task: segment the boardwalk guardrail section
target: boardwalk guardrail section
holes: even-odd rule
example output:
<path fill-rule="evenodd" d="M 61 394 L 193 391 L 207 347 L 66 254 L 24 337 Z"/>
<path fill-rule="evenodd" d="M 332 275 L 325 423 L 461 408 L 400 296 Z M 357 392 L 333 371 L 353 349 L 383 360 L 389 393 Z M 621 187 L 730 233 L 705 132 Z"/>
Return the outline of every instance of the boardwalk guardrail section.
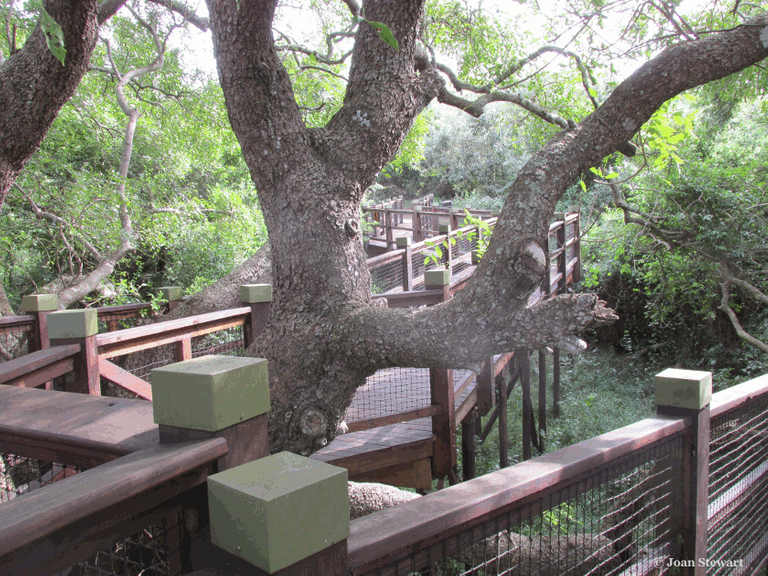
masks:
<path fill-rule="evenodd" d="M 349 569 L 351 575 L 462 574 L 662 574 L 755 574 L 768 560 L 768 375 L 713 395 L 711 405 L 705 391 L 710 373 L 673 370 L 657 375 L 657 401 L 660 415 L 432 494 L 352 522 L 349 542 Z M 693 404 L 675 405 L 676 392 L 659 393 L 660 388 L 681 383 L 693 384 Z"/>
<path fill-rule="evenodd" d="M 530 361 L 528 352 L 511 352 L 487 359 L 482 374 L 441 369 L 428 371 L 428 386 L 419 383 L 417 374 L 394 373 L 399 369 L 385 370 L 388 381 L 385 393 L 391 396 L 389 401 L 378 403 L 388 407 L 384 414 L 375 406 L 366 406 L 363 395 L 354 399 L 348 415 L 349 432 L 355 432 L 431 416 L 436 437 L 433 459 L 433 474 L 438 478 L 448 477 L 452 482 L 456 482 L 456 441 L 454 431 L 461 423 L 464 479 L 475 477 L 475 432 L 483 442 L 498 420 L 500 439 L 500 462 L 503 467 L 510 462 L 505 440 L 508 435 L 505 406 L 509 394 L 519 381 L 523 395 L 523 459 L 531 458 L 533 446 L 543 452 L 543 431 L 546 427 L 546 398 L 547 372 L 545 355 L 553 355 L 553 414 L 559 414 L 559 350 L 539 351 L 539 397 L 538 432 L 531 399 Z M 474 254 L 483 231 L 472 225 L 450 231 L 444 224 L 443 234 L 415 244 L 408 238 L 398 238 L 400 248 L 368 260 L 373 286 L 383 293 L 373 296 L 386 298 L 389 307 L 412 307 L 435 304 L 449 299 L 466 284 L 474 271 Z M 566 291 L 568 286 L 580 279 L 579 214 L 560 214 L 549 230 L 549 278 L 531 299 L 535 301 Z M 442 286 L 425 284 L 425 277 L 445 266 L 452 271 L 450 283 Z M 479 418 L 491 412 L 491 417 L 483 430 L 476 430 Z M 442 246 L 440 259 L 426 257 L 435 245 Z M 376 387 L 378 376 L 368 378 L 367 387 Z M 406 410 L 397 410 L 405 396 L 409 397 Z M 487 221 L 492 230 L 497 220 L 493 218 Z"/>
<path fill-rule="evenodd" d="M 107 398 L 32 389 L 0 387 L 0 574 L 17 576 L 56 573 L 73 566 L 75 573 L 173 575 L 192 571 L 197 543 L 209 522 L 204 487 L 209 476 L 267 456 L 268 375 L 265 360 L 206 356 L 161 373 L 155 405 L 135 399 Z M 245 394 L 256 400 L 246 407 L 234 406 L 231 397 Z M 175 379 L 180 374 L 193 385 L 179 386 Z"/>
<path fill-rule="evenodd" d="M 247 416 L 233 426 L 225 421 L 217 431 L 195 430 L 193 425 L 153 414 L 151 404 L 137 400 L 98 398 L 28 389 L 0 388 L 0 482 L 25 472 L 18 460 L 32 458 L 62 463 L 70 472 L 53 479 L 51 466 L 37 479 L 39 486 L 0 503 L 0 574 L 27 575 L 59 572 L 74 564 L 104 574 L 146 573 L 163 574 L 256 574 L 353 576 L 581 574 L 613 575 L 677 573 L 701 575 L 757 574 L 768 558 L 768 375 L 712 395 L 710 373 L 668 369 L 656 377 L 657 416 L 350 522 L 347 533 L 340 514 L 332 537 L 295 558 L 270 544 L 282 530 L 303 530 L 305 519 L 297 520 L 307 501 L 333 500 L 340 507 L 347 479 L 338 470 L 294 456 L 266 456 L 266 412 Z M 299 506 L 278 523 L 267 522 L 278 510 L 260 495 L 262 485 L 288 490 Z M 231 370 L 264 370 L 264 360 L 210 358 L 215 362 L 238 360 Z M 213 509 L 234 502 L 234 523 Z M 210 487 L 212 481 L 242 494 L 236 500 Z M 247 438 L 258 438 L 259 450 L 238 444 Z M 206 406 L 191 398 L 188 407 L 191 414 Z M 171 377 L 162 389 L 179 392 Z M 218 539 L 213 543 L 205 528 L 210 524 Z M 307 531 L 329 533 L 314 524 Z M 260 380 L 249 373 L 240 382 Z M 281 476 L 298 470 L 298 477 Z M 208 480 L 208 499 L 202 484 Z M 179 396 L 167 398 L 175 406 Z"/>
<path fill-rule="evenodd" d="M 45 312 L 45 323 L 51 317 L 83 315 L 76 335 L 67 324 L 61 334 L 47 335 L 55 348 L 70 346 L 67 352 L 59 351 L 17 359 L 13 364 L 0 363 L 0 381 L 22 386 L 36 385 L 41 380 L 24 379 L 25 365 L 30 373 L 42 367 L 50 379 L 63 376 L 62 390 L 101 395 L 102 379 L 107 381 L 106 393 L 111 396 L 128 395 L 152 399 L 149 375 L 151 369 L 204 354 L 241 354 L 266 323 L 271 305 L 271 287 L 245 287 L 251 290 L 269 290 L 270 294 L 242 295 L 247 307 L 98 334 L 99 310 Z M 439 478 L 447 476 L 455 481 L 456 447 L 455 430 L 461 423 L 467 433 L 479 417 L 493 410 L 491 426 L 498 416 L 502 438 L 506 433 L 506 411 L 499 408 L 495 398 L 504 406 L 509 390 L 520 379 L 525 401 L 530 408 L 530 379 L 526 369 L 507 367 L 514 354 L 509 353 L 486 361 L 486 370 L 478 376 L 468 372 L 455 375 L 452 370 L 431 370 L 421 398 L 410 398 L 407 409 L 367 414 L 349 421 L 350 431 L 359 431 L 431 417 L 435 440 L 433 472 Z M 384 293 L 390 307 L 409 307 L 434 304 L 450 298 L 467 283 L 474 269 L 471 259 L 482 231 L 469 226 L 443 234 L 413 247 L 405 238 L 404 248 L 368 261 L 375 283 L 376 271 L 392 263 L 400 270 L 402 285 Z M 550 227 L 551 264 L 549 282 L 533 297 L 540 298 L 555 293 L 577 278 L 579 261 L 578 236 L 578 214 L 568 214 Z M 450 266 L 453 273 L 448 284 L 424 285 L 426 275 L 440 270 L 434 258 L 425 263 L 425 253 L 444 240 L 447 247 L 440 262 Z M 524 412 L 524 457 L 530 457 L 532 440 L 538 446 L 532 408 Z M 474 443 L 464 443 L 465 478 L 473 477 Z M 181 299 L 181 290 L 166 286 L 166 298 L 174 305 Z M 559 397 L 557 363 L 554 378 L 556 410 Z M 500 462 L 507 462 L 506 443 L 501 444 Z M 404 380 L 401 393 L 414 395 L 407 388 L 412 384 Z M 412 290 L 417 284 L 426 286 L 424 290 Z M 541 430 L 545 416 L 540 413 L 539 426 Z M 540 379 L 539 394 L 546 395 Z M 388 384 L 388 392 L 398 388 Z M 522 363 L 528 357 L 518 354 Z M 489 433 L 487 425 L 481 439 Z"/>

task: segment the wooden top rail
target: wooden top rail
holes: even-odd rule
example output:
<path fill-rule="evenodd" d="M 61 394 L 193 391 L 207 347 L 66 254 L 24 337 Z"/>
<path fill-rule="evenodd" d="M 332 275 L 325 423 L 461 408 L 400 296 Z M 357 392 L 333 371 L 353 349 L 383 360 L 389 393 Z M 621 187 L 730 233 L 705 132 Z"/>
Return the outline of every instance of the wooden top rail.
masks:
<path fill-rule="evenodd" d="M 96 308 L 99 318 L 105 317 L 111 315 L 130 313 L 153 308 L 151 302 L 141 302 L 143 303 L 138 303 L 115 306 L 102 307 Z"/>
<path fill-rule="evenodd" d="M 38 574 L 43 566 L 46 573 L 52 572 L 66 560 L 70 562 L 79 554 L 87 559 L 91 552 L 79 549 L 79 542 L 86 541 L 96 533 L 120 526 L 133 517 L 183 493 L 206 479 L 212 462 L 227 454 L 227 443 L 221 438 L 160 445 L 137 452 L 76 475 L 0 505 L 0 565 L 4 574 Z"/>
<path fill-rule="evenodd" d="M 666 417 L 657 417 L 644 420 L 574 445 L 442 490 L 412 501 L 351 521 L 348 548 L 350 574 L 359 575 L 407 557 L 448 537 L 518 507 L 523 503 L 593 475 L 598 467 L 604 467 L 620 458 L 677 434 L 685 429 L 685 420 Z"/>
<path fill-rule="evenodd" d="M 154 421 L 151 403 L 142 400 L 106 397 L 35 389 L 0 386 L 0 451 L 46 461 L 50 461 L 80 467 L 92 467 L 158 443 L 158 429 Z"/>
<path fill-rule="evenodd" d="M 80 346 L 75 344 L 58 346 L 30 353 L 0 364 L 0 384 L 34 388 L 56 377 L 72 371 L 74 367 L 74 356 L 80 353 Z"/>
<path fill-rule="evenodd" d="M 17 316 L 0 317 L 0 331 L 13 328 L 31 328 L 34 321 L 34 316 L 30 315 L 21 315 Z"/>
<path fill-rule="evenodd" d="M 109 358 L 180 341 L 188 338 L 195 337 L 237 326 L 243 325 L 247 316 L 252 312 L 249 306 L 231 309 L 143 326 L 96 335 L 96 339 L 100 358 Z"/>
<path fill-rule="evenodd" d="M 733 386 L 725 390 L 713 394 L 712 400 L 710 406 L 710 416 L 712 419 L 724 415 L 737 409 L 768 394 L 768 374 L 766 374 L 738 385 Z"/>

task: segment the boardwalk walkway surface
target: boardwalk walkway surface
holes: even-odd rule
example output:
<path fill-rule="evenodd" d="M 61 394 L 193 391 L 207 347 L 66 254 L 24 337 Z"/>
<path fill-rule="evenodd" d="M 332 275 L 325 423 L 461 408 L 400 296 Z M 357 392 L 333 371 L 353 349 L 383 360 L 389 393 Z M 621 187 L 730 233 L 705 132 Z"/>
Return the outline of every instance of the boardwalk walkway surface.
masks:
<path fill-rule="evenodd" d="M 410 421 L 339 435 L 329 444 L 310 457 L 347 468 L 351 478 L 365 480 L 394 480 L 392 472 L 376 473 L 393 467 L 411 472 L 410 476 L 418 475 L 417 482 L 427 486 L 426 474 L 431 485 L 431 474 L 428 470 L 428 462 L 434 453 L 434 438 L 431 418 L 420 418 Z M 413 368 L 391 368 L 377 372 L 366 380 L 366 384 L 358 390 L 347 412 L 346 421 L 351 425 L 357 422 L 429 407 L 431 402 L 429 369 Z M 473 379 L 454 400 L 456 409 L 470 393 L 476 384 L 473 372 L 463 370 L 454 372 L 454 389 L 458 388 L 468 377 Z"/>

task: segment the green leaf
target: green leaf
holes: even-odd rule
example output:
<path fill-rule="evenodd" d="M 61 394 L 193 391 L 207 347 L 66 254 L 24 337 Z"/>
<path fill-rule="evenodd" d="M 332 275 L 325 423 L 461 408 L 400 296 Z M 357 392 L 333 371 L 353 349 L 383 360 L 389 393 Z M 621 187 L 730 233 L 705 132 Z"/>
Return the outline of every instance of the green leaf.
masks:
<path fill-rule="evenodd" d="M 397 40 L 388 26 L 381 22 L 373 21 L 366 20 L 371 26 L 378 30 L 379 35 L 380 39 L 384 41 L 394 49 L 399 51 L 399 44 Z"/>
<path fill-rule="evenodd" d="M 44 8 L 41 8 L 41 27 L 46 39 L 47 44 L 50 51 L 61 63 L 63 67 L 65 63 L 66 50 L 64 46 L 64 41 L 63 32 L 61 28 L 58 24 Z"/>

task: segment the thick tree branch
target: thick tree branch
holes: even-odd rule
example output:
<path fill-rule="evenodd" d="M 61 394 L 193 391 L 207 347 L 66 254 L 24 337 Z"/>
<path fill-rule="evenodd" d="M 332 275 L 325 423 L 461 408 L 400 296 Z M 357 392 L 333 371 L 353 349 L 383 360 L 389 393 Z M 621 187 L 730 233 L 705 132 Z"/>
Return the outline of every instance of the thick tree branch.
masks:
<path fill-rule="evenodd" d="M 752 284 L 742 279 L 735 276 L 729 272 L 727 262 L 721 260 L 720 264 L 719 275 L 724 281 L 737 286 L 749 294 L 754 299 L 764 304 L 768 304 L 768 296 Z"/>
<path fill-rule="evenodd" d="M 768 344 L 765 343 L 749 334 L 742 326 L 736 314 L 730 306 L 730 281 L 726 281 L 721 284 L 722 298 L 719 308 L 727 315 L 738 335 L 741 339 L 764 352 L 768 353 Z"/>
<path fill-rule="evenodd" d="M 417 327 L 400 346 L 419 349 L 420 354 L 426 354 L 435 346 L 451 353 L 433 352 L 429 357 L 434 361 L 480 358 L 489 354 L 545 344 L 553 344 L 595 322 L 610 321 L 613 315 L 593 297 L 563 298 L 529 308 L 529 296 L 537 291 L 547 272 L 545 251 L 550 220 L 558 199 L 585 169 L 596 165 L 624 142 L 628 141 L 665 101 L 685 90 L 738 71 L 768 56 L 768 49 L 762 39 L 768 15 L 749 25 L 702 40 L 674 45 L 646 64 L 619 86 L 599 108 L 576 127 L 560 133 L 526 164 L 510 190 L 490 244 L 469 285 L 451 301 L 439 307 L 411 312 L 412 316 L 394 311 L 362 313 L 374 317 L 390 314 Z M 443 336 L 448 332 L 449 340 L 438 346 L 435 339 L 429 337 L 431 324 L 440 325 Z M 538 332 L 535 341 L 526 335 Z"/>
<path fill-rule="evenodd" d="M 97 13 L 98 7 L 96 0 L 62 0 L 55 2 L 51 0 L 44 3 L 46 9 L 62 28 L 67 51 L 64 66 L 51 53 L 38 23 L 23 48 L 8 58 L 0 69 L 0 162 L 0 206 L 20 171 L 39 145 L 61 107 L 69 100 L 85 72 L 97 39 L 98 27 Z"/>

